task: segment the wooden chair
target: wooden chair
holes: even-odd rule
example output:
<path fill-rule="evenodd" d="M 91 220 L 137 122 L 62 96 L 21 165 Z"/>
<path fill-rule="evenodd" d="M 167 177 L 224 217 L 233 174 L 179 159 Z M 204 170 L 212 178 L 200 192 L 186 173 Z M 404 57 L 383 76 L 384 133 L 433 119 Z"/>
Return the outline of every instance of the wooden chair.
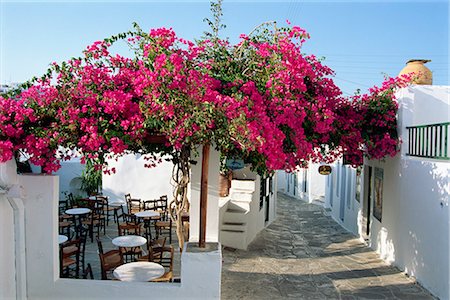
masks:
<path fill-rule="evenodd" d="M 71 238 L 71 228 L 73 224 L 70 220 L 71 219 L 64 219 L 60 214 L 59 219 L 59 234 L 65 234 L 70 240 Z"/>
<path fill-rule="evenodd" d="M 78 268 L 83 271 L 85 267 L 85 249 L 87 237 L 87 233 L 88 229 L 87 229 L 82 226 L 78 229 L 77 230 L 78 235 L 76 240 L 80 242 L 78 243 L 65 243 L 62 248 L 64 256 L 68 257 L 73 256 L 74 256 L 78 253 L 78 262 L 79 260 Z"/>
<path fill-rule="evenodd" d="M 155 254 L 152 254 L 154 255 L 153 262 L 161 264 L 165 269 L 165 274 L 160 277 L 156 279 L 152 280 L 152 282 L 171 282 L 173 279 L 173 268 L 174 252 L 174 248 L 171 246 L 167 247 L 165 247 L 161 248 L 160 253 L 158 258 Z"/>
<path fill-rule="evenodd" d="M 168 200 L 167 196 L 163 195 L 165 196 L 161 196 L 156 207 L 156 208 L 160 213 L 160 220 L 155 222 L 156 238 L 159 238 L 163 233 L 167 233 L 169 237 L 169 242 L 171 245 L 172 241 L 172 221 L 169 215 L 168 206 Z"/>
<path fill-rule="evenodd" d="M 156 239 L 147 243 L 147 255 L 142 256 L 137 260 L 140 261 L 146 261 L 153 262 L 155 258 L 156 259 L 160 257 L 161 251 L 165 246 L 166 239 L 165 237 L 158 239 Z"/>
<path fill-rule="evenodd" d="M 80 247 L 81 239 L 76 239 L 71 241 L 67 242 L 60 246 L 60 278 L 67 278 L 72 277 L 77 278 L 79 277 L 80 257 Z M 76 250 L 70 251 L 70 253 L 65 253 L 65 248 L 72 248 Z"/>
<path fill-rule="evenodd" d="M 96 196 L 96 198 L 97 200 L 102 202 L 103 206 L 103 210 L 106 221 L 106 226 L 109 226 L 110 213 L 111 211 L 111 216 L 114 216 L 114 212 L 118 209 L 115 207 L 110 207 L 109 204 L 108 197 L 106 196 Z"/>
<path fill-rule="evenodd" d="M 117 267 L 123 264 L 124 263 L 122 254 L 120 250 L 111 250 L 105 253 L 104 254 L 103 249 L 101 241 L 97 238 L 98 250 L 100 260 L 101 270 L 101 279 L 103 280 L 107 280 L 108 278 L 107 274 L 112 271 Z"/>
<path fill-rule="evenodd" d="M 139 224 L 119 224 L 118 227 L 118 234 L 119 236 L 130 235 L 141 235 L 141 225 Z M 121 251 L 122 255 L 125 259 L 125 261 L 133 261 L 141 257 L 142 255 L 142 251 L 141 247 L 130 247 L 132 248 L 124 247 L 119 247 L 120 252 Z"/>
<path fill-rule="evenodd" d="M 137 212 L 141 211 L 142 207 L 142 203 L 141 199 L 133 199 L 130 194 L 126 194 L 125 197 L 126 202 L 127 204 L 128 212 L 129 214 L 133 214 Z"/>
<path fill-rule="evenodd" d="M 103 231 L 105 235 L 106 229 L 106 224 L 105 220 L 102 216 L 101 214 L 103 211 L 102 207 L 98 208 L 94 208 L 93 210 L 83 222 L 82 220 L 82 224 L 88 227 L 91 240 L 91 242 L 93 242 L 94 230 L 94 228 L 97 228 L 97 236 L 101 235 L 100 234 L 100 229 L 103 228 Z"/>

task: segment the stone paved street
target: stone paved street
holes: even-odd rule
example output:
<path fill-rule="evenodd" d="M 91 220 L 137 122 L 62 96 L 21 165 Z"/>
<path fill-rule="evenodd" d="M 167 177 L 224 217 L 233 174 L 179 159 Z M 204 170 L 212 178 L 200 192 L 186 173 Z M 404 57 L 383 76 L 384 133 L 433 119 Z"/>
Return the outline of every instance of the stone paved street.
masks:
<path fill-rule="evenodd" d="M 305 203 L 278 193 L 277 219 L 256 238 L 247 251 L 228 249 L 223 250 L 224 261 L 222 276 L 222 299 L 371 299 L 434 299 L 428 292 L 396 268 L 388 265 L 381 260 L 376 253 L 362 243 L 351 234 L 347 232 L 328 216 L 320 206 Z"/>

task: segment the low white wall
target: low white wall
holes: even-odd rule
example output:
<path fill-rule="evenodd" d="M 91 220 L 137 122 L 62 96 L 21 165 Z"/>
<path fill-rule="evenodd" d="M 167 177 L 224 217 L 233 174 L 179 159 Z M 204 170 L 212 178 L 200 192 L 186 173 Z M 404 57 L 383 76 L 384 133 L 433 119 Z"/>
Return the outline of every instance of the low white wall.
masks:
<path fill-rule="evenodd" d="M 171 183 L 172 172 L 173 164 L 164 160 L 162 163 L 153 168 L 147 168 L 143 166 L 147 163 L 143 156 L 130 154 L 122 157 L 117 160 L 108 160 L 108 166 L 116 168 L 116 173 L 111 175 L 103 174 L 102 178 L 103 190 L 103 194 L 110 197 L 111 200 L 117 200 L 124 201 L 124 195 L 130 193 L 132 197 L 144 200 L 157 199 L 162 195 L 166 195 L 171 199 L 173 195 L 173 187 Z"/>
<path fill-rule="evenodd" d="M 58 177 L 49 175 L 22 175 L 20 181 L 26 192 L 24 199 L 25 213 L 25 226 L 27 254 L 26 258 L 27 268 L 27 287 L 28 299 L 131 299 L 151 297 L 157 299 L 220 299 L 220 291 L 221 254 L 219 245 L 218 250 L 208 253 L 196 253 L 182 257 L 181 277 L 182 283 L 148 283 L 90 280 L 60 279 L 59 274 L 57 230 Z"/>
<path fill-rule="evenodd" d="M 4 195 L 0 189 L 0 267 L 0 299 L 16 299 L 16 285 L 15 276 L 16 272 L 15 263 L 15 246 L 14 242 L 15 238 L 14 231 L 14 219 L 13 210 L 5 194 Z"/>
<path fill-rule="evenodd" d="M 219 236 L 219 181 L 220 153 L 211 146 L 210 148 L 208 177 L 208 187 L 206 233 L 206 241 L 211 242 L 218 242 Z M 198 147 L 197 151 L 200 156 L 191 158 L 198 163 L 191 165 L 191 178 L 189 198 L 191 203 L 190 210 L 190 242 L 199 241 L 200 199 L 201 176 L 202 160 L 201 155 L 202 151 L 202 147 Z"/>

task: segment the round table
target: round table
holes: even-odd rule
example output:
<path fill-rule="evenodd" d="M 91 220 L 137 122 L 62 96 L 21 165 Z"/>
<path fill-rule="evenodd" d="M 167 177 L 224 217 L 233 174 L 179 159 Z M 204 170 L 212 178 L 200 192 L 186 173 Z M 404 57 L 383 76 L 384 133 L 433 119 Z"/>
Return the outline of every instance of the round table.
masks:
<path fill-rule="evenodd" d="M 126 203 L 118 201 L 113 201 L 115 202 L 108 202 L 108 205 L 111 207 L 116 207 L 118 208 L 122 206 L 126 205 Z"/>
<path fill-rule="evenodd" d="M 131 262 L 133 263 L 128 263 L 120 266 L 116 268 L 113 272 L 114 277 L 122 281 L 128 281 L 147 282 L 154 279 L 161 277 L 165 272 L 164 267 L 156 263 L 150 262 Z"/>
<path fill-rule="evenodd" d="M 134 213 L 135 216 L 139 218 L 143 218 L 156 217 L 161 215 L 157 212 L 152 210 L 144 210 L 146 211 L 142 211 Z"/>
<path fill-rule="evenodd" d="M 61 244 L 67 241 L 68 239 L 68 237 L 64 235 L 59 235 L 58 238 L 58 243 Z"/>
<path fill-rule="evenodd" d="M 66 214 L 73 215 L 81 215 L 86 214 L 91 212 L 92 211 L 88 208 L 73 208 L 65 211 Z"/>
<path fill-rule="evenodd" d="M 120 236 L 113 239 L 112 242 L 115 246 L 129 248 L 138 247 L 143 245 L 147 243 L 147 239 L 141 236 L 133 235 L 123 235 L 125 236 Z"/>
<path fill-rule="evenodd" d="M 145 232 L 147 239 L 152 239 L 150 227 L 150 218 L 155 217 L 160 217 L 160 213 L 156 211 L 152 210 L 144 210 L 146 211 L 142 211 L 134 213 L 135 216 L 139 218 L 143 218 L 144 220 L 145 226 Z"/>

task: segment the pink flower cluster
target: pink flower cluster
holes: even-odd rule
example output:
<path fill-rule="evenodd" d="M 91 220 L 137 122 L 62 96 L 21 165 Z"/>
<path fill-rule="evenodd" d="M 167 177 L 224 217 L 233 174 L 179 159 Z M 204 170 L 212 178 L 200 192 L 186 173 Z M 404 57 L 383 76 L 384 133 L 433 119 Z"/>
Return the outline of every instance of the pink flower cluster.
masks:
<path fill-rule="evenodd" d="M 234 46 L 225 41 L 205 41 L 197 45 L 177 37 L 172 29 L 163 28 L 151 30 L 149 34 L 135 33 L 126 40 L 137 49 L 134 59 L 111 54 L 111 42 L 106 40 L 87 47 L 84 58 L 71 60 L 61 66 L 53 65 L 54 76 L 38 82 L 14 97 L 0 99 L 0 161 L 6 161 L 12 158 L 15 151 L 22 150 L 30 155 L 30 160 L 50 172 L 59 169 L 59 160 L 71 157 L 64 149 L 78 149 L 85 157 L 94 158 L 109 154 L 119 156 L 129 151 L 153 152 L 146 140 L 149 135 L 162 134 L 168 138 L 164 148 L 167 152 L 206 143 L 213 143 L 225 154 L 239 153 L 252 161 L 258 170 L 293 169 L 310 161 L 333 161 L 345 152 L 353 164 L 360 163 L 364 152 L 373 159 L 397 154 L 396 117 L 397 106 L 393 94 L 394 89 L 407 84 L 410 78 L 388 79 L 381 88 L 373 88 L 368 95 L 344 98 L 331 78 L 333 71 L 324 65 L 313 55 L 306 56 L 301 53 L 301 46 L 310 35 L 295 25 L 291 30 L 274 32 L 272 42 L 241 35 L 241 42 Z M 154 166 L 161 158 L 150 156 L 147 166 Z M 104 172 L 114 172 L 105 167 Z"/>

